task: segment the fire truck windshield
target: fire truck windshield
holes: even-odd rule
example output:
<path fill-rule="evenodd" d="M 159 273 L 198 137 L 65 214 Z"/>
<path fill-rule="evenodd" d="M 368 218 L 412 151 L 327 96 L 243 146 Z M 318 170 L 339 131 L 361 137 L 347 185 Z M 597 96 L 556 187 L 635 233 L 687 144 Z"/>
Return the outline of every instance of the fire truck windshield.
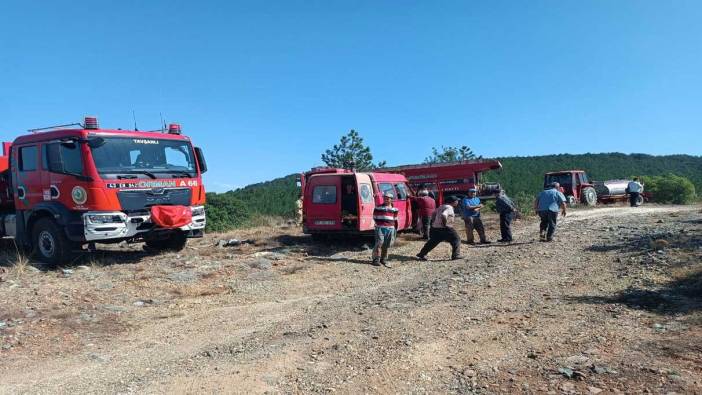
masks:
<path fill-rule="evenodd" d="M 144 174 L 152 178 L 156 175 L 160 177 L 194 177 L 196 173 L 195 159 L 190 142 L 181 140 L 138 138 L 112 137 L 104 137 L 104 143 L 91 148 L 95 164 L 100 174 Z"/>

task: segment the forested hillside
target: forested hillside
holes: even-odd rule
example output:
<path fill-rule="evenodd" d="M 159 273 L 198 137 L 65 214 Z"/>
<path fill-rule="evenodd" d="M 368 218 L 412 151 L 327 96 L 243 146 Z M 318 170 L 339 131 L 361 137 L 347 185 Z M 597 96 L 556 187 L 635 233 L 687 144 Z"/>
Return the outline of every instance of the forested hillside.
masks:
<path fill-rule="evenodd" d="M 592 180 L 627 178 L 635 175 L 650 176 L 673 174 L 685 177 L 693 182 L 697 191 L 702 191 L 702 157 L 685 155 L 656 156 L 641 154 L 602 153 L 574 155 L 567 154 L 525 157 L 513 157 L 499 158 L 503 165 L 502 170 L 485 173 L 483 181 L 500 182 L 510 195 L 533 195 L 542 189 L 543 174 L 548 171 L 579 169 L 586 170 Z M 208 193 L 208 229 L 213 230 L 223 230 L 233 227 L 244 226 L 261 215 L 291 218 L 295 215 L 295 202 L 298 197 L 299 192 L 296 186 L 296 174 L 252 185 L 222 194 Z"/>
<path fill-rule="evenodd" d="M 550 171 L 578 169 L 586 170 L 591 180 L 602 180 L 622 178 L 628 178 L 634 176 L 652 176 L 670 174 L 686 177 L 692 181 L 697 191 L 702 191 L 702 157 L 685 155 L 656 156 L 641 154 L 603 153 L 599 154 L 590 154 L 572 155 L 568 154 L 525 157 L 513 157 L 499 158 L 503 165 L 503 170 L 486 173 L 483 181 L 499 181 L 509 194 L 528 193 L 536 193 L 541 189 L 543 182 L 543 173 Z"/>

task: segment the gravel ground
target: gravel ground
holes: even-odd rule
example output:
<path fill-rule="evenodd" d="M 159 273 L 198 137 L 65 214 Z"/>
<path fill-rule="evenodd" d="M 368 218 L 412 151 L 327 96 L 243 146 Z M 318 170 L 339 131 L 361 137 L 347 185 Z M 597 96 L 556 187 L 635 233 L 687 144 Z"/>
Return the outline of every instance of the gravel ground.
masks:
<path fill-rule="evenodd" d="M 538 243 L 536 220 L 530 219 L 515 223 L 516 242 L 510 245 L 463 246 L 464 261 L 446 261 L 451 249 L 445 243 L 430 254 L 430 263 L 413 259 L 423 243 L 414 234 L 402 235 L 391 253 L 392 268 L 368 266 L 370 252 L 362 240 L 316 244 L 293 228 L 257 229 L 196 240 L 183 252 L 155 255 L 144 253 L 138 245 L 121 245 L 86 256 L 68 268 L 46 268 L 23 264 L 0 267 L 0 393 L 431 393 L 702 393 L 702 213 L 699 206 L 678 207 L 649 205 L 641 208 L 615 207 L 575 210 L 560 224 L 555 243 Z M 235 246 L 217 246 L 219 241 L 233 238 L 252 241 Z M 497 239 L 496 218 L 488 216 L 489 237 Z M 16 261 L 12 252 L 5 252 L 4 261 Z M 13 245 L 5 243 L 4 251 L 14 251 Z"/>

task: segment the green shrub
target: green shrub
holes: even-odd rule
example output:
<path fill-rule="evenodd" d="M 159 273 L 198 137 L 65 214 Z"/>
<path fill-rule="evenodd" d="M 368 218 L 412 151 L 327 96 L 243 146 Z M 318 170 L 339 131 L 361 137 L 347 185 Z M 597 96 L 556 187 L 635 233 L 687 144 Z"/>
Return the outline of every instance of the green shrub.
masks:
<path fill-rule="evenodd" d="M 524 192 L 518 192 L 515 196 L 511 197 L 514 203 L 517 207 L 518 212 L 522 217 L 526 217 L 536 215 L 533 208 L 535 197 L 531 194 Z"/>
<path fill-rule="evenodd" d="M 218 232 L 227 231 L 235 228 L 239 228 L 244 226 L 250 221 L 251 215 L 246 204 L 241 201 L 230 194 L 225 194 L 207 193 L 207 203 L 205 207 L 207 219 L 207 223 L 206 230 Z"/>
<path fill-rule="evenodd" d="M 690 180 L 685 177 L 678 176 L 673 174 L 659 176 L 645 176 L 641 178 L 644 184 L 644 191 L 651 193 L 652 201 L 662 203 L 685 204 L 690 204 L 696 201 L 696 197 L 695 186 Z"/>

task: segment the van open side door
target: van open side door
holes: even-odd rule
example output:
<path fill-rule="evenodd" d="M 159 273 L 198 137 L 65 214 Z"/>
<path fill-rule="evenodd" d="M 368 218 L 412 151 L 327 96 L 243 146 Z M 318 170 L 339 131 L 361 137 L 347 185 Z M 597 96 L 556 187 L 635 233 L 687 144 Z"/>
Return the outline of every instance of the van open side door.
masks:
<path fill-rule="evenodd" d="M 359 206 L 358 215 L 359 219 L 358 223 L 359 227 L 359 231 L 365 231 L 374 229 L 373 212 L 375 205 L 372 182 L 368 174 L 360 173 L 356 173 L 356 189 L 358 192 L 358 208 Z"/>

